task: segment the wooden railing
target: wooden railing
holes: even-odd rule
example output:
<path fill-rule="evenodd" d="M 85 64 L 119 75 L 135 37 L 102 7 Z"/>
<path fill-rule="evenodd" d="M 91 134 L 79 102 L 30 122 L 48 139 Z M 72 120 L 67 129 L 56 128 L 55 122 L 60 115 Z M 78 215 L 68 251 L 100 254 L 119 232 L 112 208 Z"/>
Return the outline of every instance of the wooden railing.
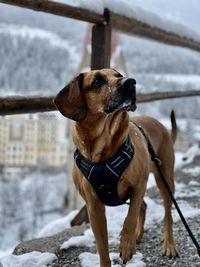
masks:
<path fill-rule="evenodd" d="M 3 3 L 31 9 L 36 11 L 40 11 L 74 19 L 92 23 L 97 24 L 109 24 L 112 28 L 120 31 L 126 33 L 152 39 L 156 41 L 162 42 L 166 44 L 189 48 L 194 50 L 200 52 L 200 42 L 186 37 L 181 36 L 175 33 L 167 31 L 158 27 L 155 27 L 134 18 L 130 18 L 125 16 L 106 9 L 103 15 L 79 7 L 69 6 L 69 5 L 57 2 L 44 0 L 0 0 L 0 3 Z"/>
<path fill-rule="evenodd" d="M 0 97 L 0 115 L 6 115 L 19 114 L 28 113 L 43 112 L 52 111 L 56 110 L 55 106 L 53 103 L 53 97 L 55 96 L 44 97 L 37 96 L 33 97 L 6 97 L 4 98 Z M 142 93 L 138 93 L 137 96 L 137 103 L 148 102 L 168 99 L 185 97 L 200 96 L 200 90 L 195 90 L 191 91 L 173 91 L 175 92 L 169 91 L 162 92 Z"/>

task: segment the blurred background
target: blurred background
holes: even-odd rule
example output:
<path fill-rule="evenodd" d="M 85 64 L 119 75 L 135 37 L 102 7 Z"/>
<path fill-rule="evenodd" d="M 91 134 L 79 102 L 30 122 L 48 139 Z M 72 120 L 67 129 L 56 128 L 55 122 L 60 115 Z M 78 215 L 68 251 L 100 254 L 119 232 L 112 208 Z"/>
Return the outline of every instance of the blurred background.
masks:
<path fill-rule="evenodd" d="M 47 223 L 62 216 L 68 209 L 70 181 L 70 163 L 69 152 L 70 136 L 69 123 L 56 112 L 8 116 L 0 116 L 0 251 L 4 251 L 13 247 L 21 240 L 31 239 Z M 90 57 L 90 50 L 91 26 L 86 23 L 6 5 L 0 4 L 0 96 L 54 95 L 63 87 L 78 73 L 89 69 Z M 200 54 L 189 50 L 165 45 L 115 32 L 113 33 L 111 66 L 126 75 L 136 79 L 138 92 L 144 92 L 174 90 L 200 90 Z M 169 115 L 173 108 L 178 119 L 178 124 L 183 142 L 179 150 L 186 151 L 192 144 L 200 142 L 200 101 L 197 97 L 189 98 L 168 100 L 138 105 L 137 114 L 144 114 L 153 116 L 169 124 Z M 200 34 L 200 4 L 199 0 L 186 1 L 182 0 L 173 1 L 155 0 L 144 1 L 134 0 L 133 4 L 162 17 L 185 25 Z M 63 2 L 70 4 L 79 1 L 67 0 Z"/>

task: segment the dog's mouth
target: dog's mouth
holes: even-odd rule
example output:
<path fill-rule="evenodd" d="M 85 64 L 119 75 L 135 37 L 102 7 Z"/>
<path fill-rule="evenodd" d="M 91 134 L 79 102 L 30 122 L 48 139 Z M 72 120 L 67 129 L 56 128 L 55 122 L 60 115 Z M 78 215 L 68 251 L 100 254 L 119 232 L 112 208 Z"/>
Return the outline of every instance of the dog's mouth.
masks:
<path fill-rule="evenodd" d="M 128 111 L 126 112 L 131 111 L 135 111 L 136 109 L 136 101 L 133 97 L 133 99 L 127 99 L 123 101 L 115 102 L 114 102 L 110 105 L 109 105 L 104 108 L 104 112 L 108 114 L 119 111 Z"/>
<path fill-rule="evenodd" d="M 136 107 L 135 101 L 131 100 L 127 100 L 120 105 L 118 107 L 116 111 L 135 111 Z"/>

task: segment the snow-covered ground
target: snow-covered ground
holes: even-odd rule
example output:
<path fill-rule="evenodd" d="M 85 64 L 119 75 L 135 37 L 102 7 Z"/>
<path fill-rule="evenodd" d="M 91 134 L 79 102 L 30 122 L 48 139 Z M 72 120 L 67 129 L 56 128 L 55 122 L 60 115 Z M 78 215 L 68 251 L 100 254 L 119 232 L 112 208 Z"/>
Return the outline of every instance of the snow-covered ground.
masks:
<path fill-rule="evenodd" d="M 57 257 L 54 254 L 33 252 L 21 256 L 5 255 L 1 254 L 0 262 L 3 264 L 3 267 L 41 267 L 45 266 L 51 262 Z M 108 224 L 109 242 L 110 245 L 119 245 L 119 234 L 125 217 L 127 213 L 128 205 L 123 205 L 118 207 L 107 207 L 106 212 Z M 151 228 L 156 223 L 162 221 L 164 211 L 163 206 L 146 195 L 145 200 L 148 206 L 146 219 L 145 228 Z M 40 237 L 57 233 L 70 226 L 69 222 L 75 215 L 78 211 L 73 211 L 67 216 L 57 220 L 49 224 L 38 233 L 36 237 Z M 62 244 L 61 248 L 68 248 L 71 246 L 95 246 L 95 242 L 92 231 L 89 227 L 82 236 L 73 237 Z M 195 155 L 200 155 L 200 149 L 192 147 L 186 154 L 176 154 L 176 166 L 182 168 L 184 172 L 191 173 L 200 174 L 200 168 L 196 168 L 192 169 L 184 167 L 184 165 L 192 160 Z M 182 183 L 176 183 L 176 198 L 190 195 L 195 196 L 200 195 L 200 184 L 196 181 L 190 181 L 190 184 L 194 186 L 193 192 L 188 192 L 188 187 Z M 79 257 L 82 267 L 91 267 L 98 266 L 99 259 L 98 255 L 87 252 L 79 254 Z M 192 207 L 187 201 L 182 201 L 179 203 L 182 211 L 185 217 L 190 218 L 200 215 L 200 209 Z M 137 253 L 127 265 L 127 267 L 142 267 L 146 266 L 143 260 L 143 257 L 141 253 Z M 116 253 L 109 253 L 113 262 L 113 267 L 119 267 L 119 255 Z M 154 187 L 155 183 L 154 178 L 152 174 L 150 174 L 148 185 L 148 188 Z M 173 214 L 174 221 L 178 221 L 179 217 L 174 209 Z M 188 157 L 187 162 L 182 159 L 186 156 Z"/>

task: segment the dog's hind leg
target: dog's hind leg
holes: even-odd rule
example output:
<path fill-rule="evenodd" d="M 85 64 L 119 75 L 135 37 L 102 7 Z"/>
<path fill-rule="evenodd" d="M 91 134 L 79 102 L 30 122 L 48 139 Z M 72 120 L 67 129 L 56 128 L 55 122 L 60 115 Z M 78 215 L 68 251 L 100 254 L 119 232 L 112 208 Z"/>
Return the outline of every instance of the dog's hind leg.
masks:
<path fill-rule="evenodd" d="M 178 254 L 174 240 L 173 235 L 173 222 L 171 210 L 172 208 L 172 201 L 165 185 L 157 170 L 155 170 L 154 173 L 157 185 L 163 198 L 165 211 L 164 220 L 164 240 L 163 255 L 170 256 L 168 257 L 173 257 L 178 256 Z M 161 159 L 162 163 L 161 167 L 166 177 L 166 180 L 170 188 L 172 193 L 174 194 L 175 188 L 173 176 L 174 170 L 174 161 L 173 150 L 168 148 L 168 149 L 158 154 L 159 159 Z"/>
<path fill-rule="evenodd" d="M 136 231 L 136 241 L 138 244 L 141 240 L 144 232 L 144 226 L 146 214 L 146 211 L 147 205 L 143 199 L 143 202 L 141 206 L 140 211 L 137 222 Z"/>

